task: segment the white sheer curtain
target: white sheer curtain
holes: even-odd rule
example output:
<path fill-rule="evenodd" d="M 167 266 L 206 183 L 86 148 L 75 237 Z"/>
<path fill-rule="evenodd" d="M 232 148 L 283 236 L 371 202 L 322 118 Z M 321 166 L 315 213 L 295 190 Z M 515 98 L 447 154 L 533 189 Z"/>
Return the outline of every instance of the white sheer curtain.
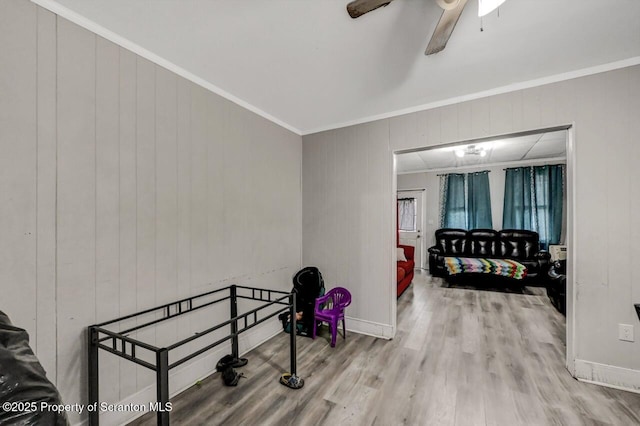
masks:
<path fill-rule="evenodd" d="M 416 231 L 416 198 L 404 198 L 398 200 L 399 230 L 404 231 Z"/>

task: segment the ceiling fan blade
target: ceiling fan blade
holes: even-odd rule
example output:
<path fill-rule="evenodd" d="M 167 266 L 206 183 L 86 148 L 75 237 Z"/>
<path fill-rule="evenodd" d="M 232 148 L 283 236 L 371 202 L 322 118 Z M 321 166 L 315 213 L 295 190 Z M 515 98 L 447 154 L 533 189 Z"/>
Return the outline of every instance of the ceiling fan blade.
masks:
<path fill-rule="evenodd" d="M 394 0 L 354 0 L 347 4 L 347 10 L 350 16 L 355 19 L 371 11 L 381 7 L 386 6 Z"/>
<path fill-rule="evenodd" d="M 431 55 L 440 52 L 445 48 L 448 41 L 466 4 L 468 0 L 460 0 L 457 6 L 450 10 L 444 10 L 426 49 L 425 55 Z"/>

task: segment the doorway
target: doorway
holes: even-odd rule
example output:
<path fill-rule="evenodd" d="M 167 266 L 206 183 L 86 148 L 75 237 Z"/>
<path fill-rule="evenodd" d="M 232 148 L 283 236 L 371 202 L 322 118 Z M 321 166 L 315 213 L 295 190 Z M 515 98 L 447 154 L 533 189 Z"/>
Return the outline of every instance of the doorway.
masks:
<path fill-rule="evenodd" d="M 415 247 L 415 253 L 414 257 L 416 264 L 416 268 L 424 269 L 425 261 L 424 253 L 426 249 L 424 245 L 425 240 L 422 235 L 425 225 L 425 204 L 424 189 L 397 191 L 399 244 L 403 245 L 407 245 Z"/>
<path fill-rule="evenodd" d="M 407 181 L 425 183 L 411 187 L 425 187 L 426 201 L 425 225 L 422 229 L 421 238 L 426 248 L 434 243 L 434 232 L 440 225 L 440 175 L 451 173 L 469 173 L 487 169 L 489 160 L 494 168 L 490 173 L 492 197 L 494 192 L 503 193 L 505 181 L 504 169 L 558 163 L 565 163 L 565 184 L 564 225 L 562 242 L 567 250 L 566 283 L 566 351 L 565 365 L 571 374 L 575 376 L 575 329 L 574 252 L 575 243 L 574 222 L 574 205 L 575 141 L 574 130 L 571 125 L 555 127 L 456 142 L 434 146 L 410 149 L 394 152 L 393 190 L 404 189 Z M 493 229 L 502 229 L 503 203 L 495 199 L 492 203 L 493 214 L 498 220 L 493 223 Z M 396 300 L 392 304 L 392 311 L 397 314 Z M 415 170 L 407 170 L 407 166 L 419 167 Z M 443 159 L 445 163 L 436 163 Z"/>

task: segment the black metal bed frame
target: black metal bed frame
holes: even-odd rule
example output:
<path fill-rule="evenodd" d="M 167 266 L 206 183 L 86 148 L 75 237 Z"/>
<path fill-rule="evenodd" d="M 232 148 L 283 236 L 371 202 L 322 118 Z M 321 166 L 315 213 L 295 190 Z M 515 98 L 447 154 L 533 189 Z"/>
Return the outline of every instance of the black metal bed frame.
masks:
<path fill-rule="evenodd" d="M 233 285 L 226 287 L 194 296 L 88 327 L 88 388 L 89 404 L 99 404 L 99 348 L 145 367 L 156 372 L 157 414 L 157 424 L 164 426 L 169 425 L 169 411 L 164 409 L 169 401 L 169 370 L 182 364 L 231 339 L 232 355 L 238 358 L 238 335 L 279 314 L 289 311 L 291 320 L 291 330 L 296 330 L 296 293 Z M 128 337 L 127 334 L 144 328 L 220 302 L 230 300 L 230 319 L 220 323 L 194 335 L 162 348 Z M 169 352 L 179 347 L 209 334 L 230 325 L 230 334 L 169 364 Z M 161 317 L 117 332 L 106 330 L 105 326 L 156 312 Z M 237 299 L 245 299 L 266 302 L 262 305 L 243 314 L 238 314 Z M 296 332 L 290 332 L 290 361 L 291 375 L 296 377 Z M 155 363 L 145 361 L 136 355 L 137 347 L 155 353 Z M 287 306 L 258 320 L 258 313 L 268 306 L 281 305 Z M 99 425 L 99 408 L 89 412 L 89 425 Z M 202 304 L 202 298 L 226 291 L 230 294 Z M 238 328 L 239 321 L 244 321 L 244 327 Z"/>

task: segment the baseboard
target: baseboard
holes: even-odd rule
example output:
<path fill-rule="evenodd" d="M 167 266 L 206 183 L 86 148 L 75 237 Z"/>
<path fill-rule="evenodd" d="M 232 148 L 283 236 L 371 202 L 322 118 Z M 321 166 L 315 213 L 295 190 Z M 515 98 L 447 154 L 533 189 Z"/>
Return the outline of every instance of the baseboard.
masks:
<path fill-rule="evenodd" d="M 193 362 L 170 371 L 169 381 L 170 385 L 170 397 L 177 395 L 193 385 L 198 381 L 207 377 L 215 371 L 215 365 L 220 358 L 229 352 L 229 345 L 222 345 Z M 244 354 L 259 346 L 282 331 L 281 323 L 270 322 L 262 327 L 258 327 L 254 330 L 241 334 L 239 338 L 239 352 Z M 124 425 L 149 412 L 149 409 L 134 411 L 106 411 L 100 413 L 100 423 L 108 425 Z M 156 402 L 156 388 L 153 384 L 120 401 L 113 403 L 125 407 L 141 407 L 148 408 L 150 402 Z M 74 426 L 84 425 L 87 423 L 86 419 Z"/>
<path fill-rule="evenodd" d="M 347 330 L 352 331 L 356 333 L 368 335 L 389 340 L 393 338 L 395 334 L 395 331 L 392 325 L 378 323 L 346 316 L 346 322 Z"/>
<path fill-rule="evenodd" d="M 578 380 L 589 383 L 618 389 L 636 393 L 640 393 L 640 370 L 635 370 L 577 359 L 575 361 L 575 376 Z"/>

